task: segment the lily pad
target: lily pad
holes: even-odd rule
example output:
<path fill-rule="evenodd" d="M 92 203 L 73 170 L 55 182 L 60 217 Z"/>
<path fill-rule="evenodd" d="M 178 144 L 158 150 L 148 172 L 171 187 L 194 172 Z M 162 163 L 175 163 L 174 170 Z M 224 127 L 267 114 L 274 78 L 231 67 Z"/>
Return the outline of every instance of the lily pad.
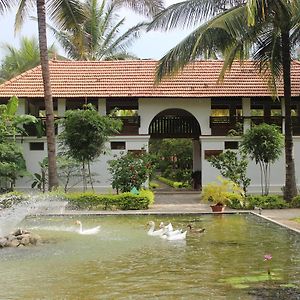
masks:
<path fill-rule="evenodd" d="M 220 279 L 219 282 L 226 283 L 232 285 L 232 287 L 239 289 L 242 288 L 247 288 L 250 286 L 247 284 L 261 282 L 272 280 L 280 280 L 282 279 L 280 276 L 273 273 L 271 273 L 271 275 L 264 273 L 262 274 L 252 275 L 235 277 L 231 277 L 224 279 Z"/>

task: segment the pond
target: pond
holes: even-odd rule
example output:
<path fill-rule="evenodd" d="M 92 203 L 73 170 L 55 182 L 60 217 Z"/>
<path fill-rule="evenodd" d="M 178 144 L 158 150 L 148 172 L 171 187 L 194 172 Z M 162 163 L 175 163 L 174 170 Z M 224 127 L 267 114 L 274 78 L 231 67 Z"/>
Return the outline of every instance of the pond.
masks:
<path fill-rule="evenodd" d="M 300 240 L 299 235 L 252 215 L 182 215 L 180 216 L 124 216 L 30 217 L 25 219 L 21 225 L 42 237 L 44 242 L 34 247 L 25 247 L 21 249 L 3 248 L 0 252 L 1 277 L 0 282 L 2 299 L 300 299 Z M 206 228 L 205 232 L 200 234 L 188 233 L 185 241 L 169 241 L 153 236 L 147 235 L 147 224 L 150 220 L 167 223 L 171 222 L 174 228 L 185 228 L 190 222 L 196 228 Z M 101 225 L 100 231 L 94 235 L 78 235 L 76 221 L 80 219 L 85 229 Z M 272 254 L 272 260 L 264 261 L 265 254 Z M 269 268 L 272 275 L 266 274 Z"/>

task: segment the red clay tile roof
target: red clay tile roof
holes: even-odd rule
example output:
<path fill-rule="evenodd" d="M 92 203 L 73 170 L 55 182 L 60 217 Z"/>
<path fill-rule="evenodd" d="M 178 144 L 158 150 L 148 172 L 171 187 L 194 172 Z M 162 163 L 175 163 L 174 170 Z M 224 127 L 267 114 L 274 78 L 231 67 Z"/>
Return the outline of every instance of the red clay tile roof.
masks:
<path fill-rule="evenodd" d="M 246 97 L 263 96 L 270 96 L 271 94 L 266 83 L 258 74 L 251 61 L 246 62 L 242 65 L 238 62 L 234 63 L 230 72 L 226 76 L 224 82 L 218 84 L 218 78 L 223 61 L 197 61 L 187 66 L 182 73 L 172 78 L 165 79 L 160 85 L 154 85 L 154 74 L 157 61 L 149 60 L 117 61 L 64 61 L 52 60 L 50 64 L 51 81 L 53 97 L 176 97 L 201 97 L 242 96 Z M 0 97 L 9 97 L 13 95 L 20 97 L 43 97 L 43 90 L 40 65 L 0 85 Z M 294 61 L 292 65 L 292 96 L 300 96 L 300 62 Z M 283 96 L 283 86 L 279 83 L 279 95 Z"/>

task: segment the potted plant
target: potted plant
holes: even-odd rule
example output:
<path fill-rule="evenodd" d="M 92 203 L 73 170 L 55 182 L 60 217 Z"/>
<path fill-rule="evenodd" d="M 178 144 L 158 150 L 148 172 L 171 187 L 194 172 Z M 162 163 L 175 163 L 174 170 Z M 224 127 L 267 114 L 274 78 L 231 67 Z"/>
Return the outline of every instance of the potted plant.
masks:
<path fill-rule="evenodd" d="M 219 182 L 213 182 L 208 184 L 204 187 L 202 192 L 201 195 L 201 199 L 205 202 L 211 203 L 210 207 L 211 207 L 213 212 L 223 212 L 226 206 L 226 205 L 230 200 L 230 196 L 234 194 L 236 196 L 240 197 L 241 201 L 242 201 L 244 197 L 243 196 L 244 193 L 242 188 L 240 188 L 237 184 L 230 180 L 224 179 L 220 177 L 218 177 Z"/>

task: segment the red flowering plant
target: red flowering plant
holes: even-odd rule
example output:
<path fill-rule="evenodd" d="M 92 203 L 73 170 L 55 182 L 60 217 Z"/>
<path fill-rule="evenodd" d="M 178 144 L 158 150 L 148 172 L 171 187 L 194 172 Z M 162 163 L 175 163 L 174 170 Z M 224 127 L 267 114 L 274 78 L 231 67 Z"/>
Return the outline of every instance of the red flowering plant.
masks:
<path fill-rule="evenodd" d="M 152 156 L 147 153 L 142 152 L 137 154 L 130 152 L 114 160 L 109 161 L 109 170 L 112 176 L 112 187 L 121 192 L 129 192 L 134 188 L 140 190 L 151 175 L 155 167 Z"/>

